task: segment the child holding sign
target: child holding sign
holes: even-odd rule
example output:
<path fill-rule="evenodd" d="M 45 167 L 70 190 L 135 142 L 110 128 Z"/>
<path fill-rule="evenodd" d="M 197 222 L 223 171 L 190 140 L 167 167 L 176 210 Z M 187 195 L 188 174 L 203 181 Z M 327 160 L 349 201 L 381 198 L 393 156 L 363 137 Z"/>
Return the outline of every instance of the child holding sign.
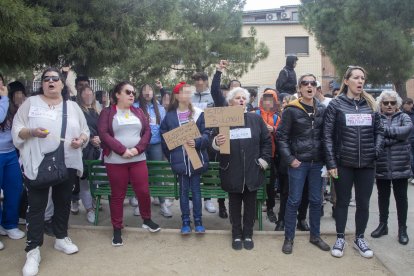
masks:
<path fill-rule="evenodd" d="M 180 207 L 182 214 L 182 222 L 181 235 L 190 234 L 192 230 L 190 225 L 189 192 L 191 188 L 193 203 L 193 212 L 195 228 L 195 233 L 204 233 L 205 229 L 202 223 L 202 206 L 200 184 L 201 173 L 207 170 L 208 166 L 208 157 L 207 152 L 209 132 L 205 128 L 204 114 L 201 109 L 192 106 L 191 101 L 192 90 L 190 86 L 184 82 L 180 82 L 173 90 L 171 101 L 168 107 L 168 111 L 160 127 L 161 135 L 168 132 L 192 121 L 195 122 L 201 134 L 201 137 L 185 141 L 186 146 L 195 150 L 201 162 L 201 167 L 194 170 L 195 165 L 191 162 L 190 158 L 191 153 L 186 151 L 185 146 L 178 146 L 171 150 L 167 147 L 167 143 L 164 136 L 162 140 L 163 152 L 171 164 L 173 170 L 178 176 L 180 188 Z M 181 141 L 173 141 L 181 144 Z"/>

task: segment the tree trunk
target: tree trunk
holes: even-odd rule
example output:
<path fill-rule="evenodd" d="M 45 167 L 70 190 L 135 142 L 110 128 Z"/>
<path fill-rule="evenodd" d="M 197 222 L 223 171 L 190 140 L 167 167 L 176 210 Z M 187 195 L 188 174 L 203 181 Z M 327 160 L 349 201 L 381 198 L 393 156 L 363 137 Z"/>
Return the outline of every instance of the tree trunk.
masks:
<path fill-rule="evenodd" d="M 402 99 L 406 99 L 407 98 L 407 94 L 406 81 L 402 80 L 398 80 L 400 81 L 396 81 L 394 84 L 396 92 L 399 94 Z"/>

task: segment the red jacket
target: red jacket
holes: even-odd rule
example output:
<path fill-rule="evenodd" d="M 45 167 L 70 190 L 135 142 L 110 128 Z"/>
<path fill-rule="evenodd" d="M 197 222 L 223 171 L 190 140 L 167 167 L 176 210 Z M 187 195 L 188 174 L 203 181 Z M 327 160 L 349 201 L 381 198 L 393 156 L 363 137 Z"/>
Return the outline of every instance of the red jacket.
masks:
<path fill-rule="evenodd" d="M 103 150 L 103 155 L 108 156 L 112 150 L 119 155 L 122 155 L 128 149 L 118 141 L 118 140 L 114 138 L 114 134 L 112 126 L 113 119 L 117 112 L 116 104 L 108 107 L 103 109 L 100 114 L 98 121 L 98 131 L 101 142 L 101 146 Z M 139 154 L 145 151 L 150 140 L 151 136 L 151 132 L 148 119 L 140 108 L 137 108 L 131 105 L 130 111 L 138 117 L 142 124 L 141 136 L 140 140 L 135 147 L 138 151 Z"/>

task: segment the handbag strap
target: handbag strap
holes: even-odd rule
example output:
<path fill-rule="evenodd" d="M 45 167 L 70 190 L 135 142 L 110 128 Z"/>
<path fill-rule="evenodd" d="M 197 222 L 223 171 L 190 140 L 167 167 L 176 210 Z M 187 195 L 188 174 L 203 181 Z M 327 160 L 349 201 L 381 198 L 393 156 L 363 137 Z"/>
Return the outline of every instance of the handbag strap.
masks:
<path fill-rule="evenodd" d="M 63 100 L 63 104 L 62 121 L 62 125 L 60 139 L 61 137 L 60 146 L 63 146 L 66 130 L 67 124 L 67 101 L 65 100 Z"/>

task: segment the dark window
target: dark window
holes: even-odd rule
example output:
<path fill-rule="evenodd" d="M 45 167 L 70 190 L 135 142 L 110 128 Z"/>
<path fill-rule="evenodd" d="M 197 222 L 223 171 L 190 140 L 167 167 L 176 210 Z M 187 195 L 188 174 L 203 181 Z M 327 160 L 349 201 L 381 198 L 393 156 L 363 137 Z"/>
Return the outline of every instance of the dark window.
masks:
<path fill-rule="evenodd" d="M 309 37 L 285 37 L 285 55 L 293 54 L 298 55 L 309 55 Z"/>

